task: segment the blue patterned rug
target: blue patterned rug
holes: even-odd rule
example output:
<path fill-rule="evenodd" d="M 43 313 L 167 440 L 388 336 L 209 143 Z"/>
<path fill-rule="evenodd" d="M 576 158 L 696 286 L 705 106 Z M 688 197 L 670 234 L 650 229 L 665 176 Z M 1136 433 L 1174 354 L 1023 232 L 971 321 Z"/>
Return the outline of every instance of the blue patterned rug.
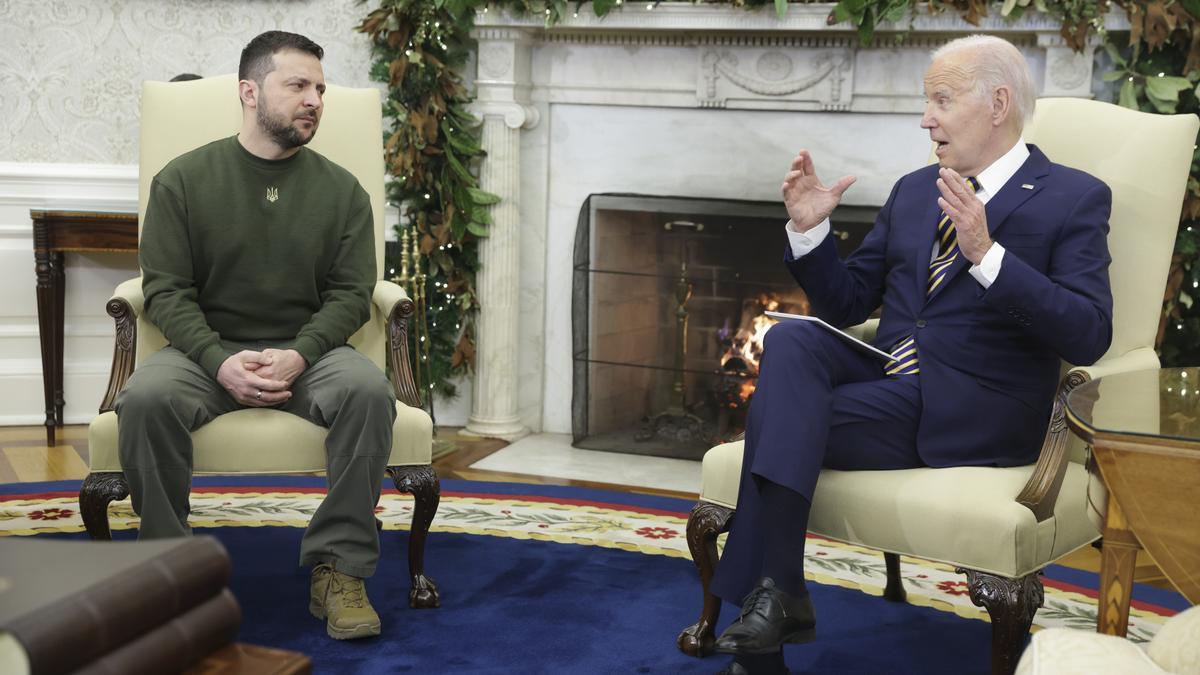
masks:
<path fill-rule="evenodd" d="M 412 500 L 386 487 L 378 511 L 385 526 L 380 572 L 368 582 L 369 594 L 384 623 L 380 638 L 342 643 L 326 638 L 322 623 L 307 613 L 308 572 L 295 566 L 302 529 L 322 496 L 322 478 L 197 478 L 193 498 L 192 526 L 223 541 L 234 561 L 233 589 L 246 614 L 239 640 L 295 650 L 312 656 L 317 673 L 703 673 L 719 671 L 727 657 L 689 658 L 676 650 L 674 636 L 698 614 L 701 593 L 683 535 L 691 502 L 589 489 L 447 480 L 442 482 L 442 502 L 428 541 L 426 572 L 439 584 L 443 607 L 433 610 L 409 610 L 406 547 Z M 991 631 L 984 613 L 967 600 L 964 578 L 943 565 L 904 557 L 903 571 L 910 604 L 882 601 L 883 561 L 879 553 L 813 537 L 808 547 L 808 568 L 819 621 L 818 642 L 786 648 L 786 663 L 796 673 L 987 673 Z M 0 535 L 81 537 L 82 524 L 77 513 L 77 482 L 0 485 Z M 1094 631 L 1096 575 L 1052 566 L 1046 575 L 1046 603 L 1035 620 L 1035 628 L 1065 625 Z M 1129 631 L 1134 640 L 1148 640 L 1168 617 L 1187 606 L 1179 594 L 1138 586 Z M 109 513 L 116 539 L 133 537 L 136 519 L 127 502 L 114 504 Z M 725 606 L 722 625 L 736 615 L 734 607 Z"/>

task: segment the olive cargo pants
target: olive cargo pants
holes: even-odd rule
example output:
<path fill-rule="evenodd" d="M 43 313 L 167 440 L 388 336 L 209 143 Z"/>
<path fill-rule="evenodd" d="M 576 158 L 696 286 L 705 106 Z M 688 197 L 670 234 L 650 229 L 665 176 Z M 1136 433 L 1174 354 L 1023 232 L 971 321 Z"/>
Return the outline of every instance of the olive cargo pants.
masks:
<path fill-rule="evenodd" d="M 311 519 L 301 544 L 300 565 L 331 563 L 340 572 L 364 578 L 373 575 L 380 552 L 374 512 L 392 444 L 395 398 L 390 384 L 378 366 L 347 345 L 330 351 L 303 372 L 292 385 L 292 398 L 275 407 L 329 429 L 326 441 L 328 494 Z M 168 346 L 140 364 L 116 401 L 119 455 L 130 489 L 134 509 L 141 517 L 139 539 L 186 536 L 193 463 L 192 432 L 222 414 L 243 408 L 214 378 L 180 351 Z M 235 352 L 244 349 L 263 350 L 273 343 L 223 343 Z"/>

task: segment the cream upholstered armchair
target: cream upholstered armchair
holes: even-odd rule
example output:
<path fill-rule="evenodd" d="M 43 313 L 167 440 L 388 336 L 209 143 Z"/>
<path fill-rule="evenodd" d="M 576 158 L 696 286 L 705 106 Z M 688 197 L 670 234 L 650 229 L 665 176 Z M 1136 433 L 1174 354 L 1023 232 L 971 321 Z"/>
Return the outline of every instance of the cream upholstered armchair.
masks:
<path fill-rule="evenodd" d="M 408 358 L 407 323 L 415 307 L 400 286 L 380 280 L 374 288 L 370 318 L 348 341 L 383 369 L 388 367 L 398 401 L 393 443 L 387 471 L 399 491 L 413 493 L 415 504 L 408 551 L 411 579 L 410 604 L 415 607 L 436 607 L 439 603 L 437 587 L 423 572 L 425 539 L 440 500 L 439 480 L 431 465 L 432 419 L 421 409 Z M 248 408 L 225 414 L 193 433 L 195 474 L 294 474 L 325 471 L 325 429 L 296 416 L 269 408 Z M 99 412 L 89 427 L 90 473 L 81 486 L 80 507 L 86 529 L 94 539 L 110 539 L 107 505 L 128 495 L 128 489 L 118 457 L 115 400 L 138 363 L 167 344 L 160 331 L 144 317 L 141 278 L 122 283 L 106 306 L 116 323 L 116 342 L 109 385 Z M 241 120 L 236 75 L 229 75 L 177 83 L 145 82 L 142 93 L 141 112 L 139 214 L 144 216 L 151 178 L 171 159 L 202 144 L 237 133 Z M 311 147 L 354 174 L 371 199 L 375 222 L 377 268 L 383 270 L 384 226 L 384 175 L 380 100 L 377 90 L 330 86 L 325 95 L 325 113 Z"/>
<path fill-rule="evenodd" d="M 1153 347 L 1184 191 L 1200 121 L 1193 115 L 1164 116 L 1137 112 L 1109 104 L 1080 99 L 1054 98 L 1040 100 L 1024 138 L 1040 147 L 1052 161 L 1087 171 L 1112 187 L 1113 203 L 1108 242 L 1112 259 L 1110 277 L 1114 300 L 1114 329 L 1111 347 L 1101 360 L 1089 368 L 1067 365 L 1037 464 L 1010 468 L 970 467 L 884 471 L 821 471 L 808 524 L 811 533 L 883 551 L 887 568 L 886 599 L 904 601 L 898 555 L 910 555 L 954 565 L 967 575 L 971 601 L 986 608 L 992 620 L 992 673 L 1012 673 L 1044 593 L 1038 575 L 1044 566 L 1097 539 L 1105 496 L 1098 481 L 1089 480 L 1085 448 L 1065 427 L 1063 406 L 1067 392 L 1088 380 L 1108 374 L 1156 367 L 1160 364 Z M 717 536 L 726 531 L 737 502 L 743 443 L 738 441 L 713 447 L 703 458 L 701 497 L 688 519 L 687 538 L 704 590 L 700 619 L 677 637 L 680 649 L 695 656 L 711 652 L 720 603 L 708 590 L 718 559 Z"/>

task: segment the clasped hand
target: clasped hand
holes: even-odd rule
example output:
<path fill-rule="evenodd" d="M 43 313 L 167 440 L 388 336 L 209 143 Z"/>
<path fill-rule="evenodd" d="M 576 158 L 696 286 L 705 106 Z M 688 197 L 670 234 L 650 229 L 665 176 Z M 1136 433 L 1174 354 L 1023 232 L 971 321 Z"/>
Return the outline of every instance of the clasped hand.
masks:
<path fill-rule="evenodd" d="M 260 352 L 244 350 L 229 357 L 223 362 L 217 374 L 217 380 L 239 404 L 252 407 L 270 407 L 286 401 L 291 397 L 290 387 L 306 367 L 305 359 L 296 351 L 270 348 Z"/>

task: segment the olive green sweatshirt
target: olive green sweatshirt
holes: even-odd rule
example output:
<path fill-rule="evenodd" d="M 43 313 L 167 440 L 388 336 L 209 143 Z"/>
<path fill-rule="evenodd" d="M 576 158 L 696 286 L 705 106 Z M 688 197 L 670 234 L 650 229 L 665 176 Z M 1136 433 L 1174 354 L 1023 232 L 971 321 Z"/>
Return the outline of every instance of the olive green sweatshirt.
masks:
<path fill-rule="evenodd" d="M 351 174 L 311 149 L 303 148 L 287 159 L 272 161 L 256 157 L 242 147 L 235 136 L 204 145 L 171 161 L 152 181 L 139 247 L 146 315 L 172 344 L 214 376 L 231 353 L 220 341 L 275 341 L 298 351 L 310 366 L 332 348 L 342 345 L 368 318 L 370 298 L 376 278 L 373 220 L 369 197 Z"/>

